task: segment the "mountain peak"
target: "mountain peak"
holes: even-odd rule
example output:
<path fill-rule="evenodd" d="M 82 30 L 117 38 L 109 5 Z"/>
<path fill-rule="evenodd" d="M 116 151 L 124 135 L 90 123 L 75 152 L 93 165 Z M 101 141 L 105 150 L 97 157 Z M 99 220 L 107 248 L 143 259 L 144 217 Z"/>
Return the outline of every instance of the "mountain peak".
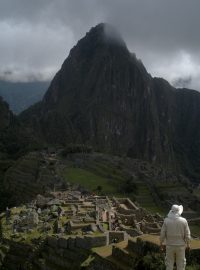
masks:
<path fill-rule="evenodd" d="M 92 51 L 92 49 L 95 49 L 99 47 L 105 47 L 105 46 L 114 48 L 118 47 L 124 49 L 128 52 L 128 50 L 124 41 L 119 33 L 116 29 L 115 27 L 110 24 L 106 23 L 101 23 L 91 28 L 89 32 L 87 32 L 85 36 L 81 39 L 78 41 L 77 45 L 73 47 L 70 53 L 70 54 L 76 50 L 80 48 L 85 51 Z"/>
<path fill-rule="evenodd" d="M 200 93 L 195 94 L 184 91 L 178 91 L 161 79 L 152 79 L 141 62 L 132 54 L 128 50 L 123 40 L 112 25 L 101 23 L 91 29 L 78 43 L 71 51 L 69 56 L 64 62 L 60 70 L 54 78 L 42 102 L 29 111 L 29 116 L 23 115 L 26 122 L 30 123 L 31 117 L 38 133 L 49 143 L 56 144 L 83 143 L 91 145 L 97 150 L 118 154 L 126 154 L 132 157 L 160 163 L 175 169 L 183 168 L 188 175 L 192 175 L 193 179 L 197 179 L 196 172 L 198 168 L 200 157 L 200 130 L 199 126 L 200 112 Z M 187 164 L 187 168 L 183 167 Z"/>
<path fill-rule="evenodd" d="M 126 47 L 126 45 L 123 39 L 118 31 L 113 25 L 106 23 L 101 23 L 92 28 L 91 29 L 88 34 L 89 35 L 91 35 L 95 37 L 101 38 L 103 42 L 107 43 L 111 43 L 117 45 L 123 46 Z"/>
<path fill-rule="evenodd" d="M 97 24 L 94 28 L 93 26 L 87 34 L 90 35 L 97 35 L 101 36 L 106 39 L 105 40 L 109 41 L 111 40 L 117 42 L 121 42 L 125 44 L 125 43 L 117 29 L 111 24 L 107 23 L 99 23 L 101 24 Z"/>

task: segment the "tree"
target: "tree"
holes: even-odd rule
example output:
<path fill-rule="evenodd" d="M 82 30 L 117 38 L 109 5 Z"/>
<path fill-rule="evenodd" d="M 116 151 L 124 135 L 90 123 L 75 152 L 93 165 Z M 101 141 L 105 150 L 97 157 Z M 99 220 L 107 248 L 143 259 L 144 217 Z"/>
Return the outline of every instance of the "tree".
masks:
<path fill-rule="evenodd" d="M 132 176 L 131 177 L 127 179 L 127 180 L 122 183 L 121 188 L 125 193 L 132 193 L 132 192 L 136 194 L 137 194 L 138 190 L 138 188 Z"/>
<path fill-rule="evenodd" d="M 99 194 L 102 190 L 102 186 L 100 185 L 98 185 L 96 189 Z"/>

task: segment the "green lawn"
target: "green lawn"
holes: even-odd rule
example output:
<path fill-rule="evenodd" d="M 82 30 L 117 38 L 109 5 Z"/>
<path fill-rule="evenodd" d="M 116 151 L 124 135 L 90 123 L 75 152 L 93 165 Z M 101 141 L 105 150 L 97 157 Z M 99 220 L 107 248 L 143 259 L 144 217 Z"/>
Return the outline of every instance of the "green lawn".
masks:
<path fill-rule="evenodd" d="M 65 180 L 73 184 L 79 184 L 84 187 L 92 191 L 96 190 L 97 186 L 101 186 L 102 188 L 102 192 L 108 194 L 117 194 L 117 181 L 115 181 L 112 179 L 108 179 L 102 176 L 100 176 L 96 174 L 85 169 L 79 168 L 75 168 L 71 167 L 64 169 L 64 170 L 62 174 Z"/>

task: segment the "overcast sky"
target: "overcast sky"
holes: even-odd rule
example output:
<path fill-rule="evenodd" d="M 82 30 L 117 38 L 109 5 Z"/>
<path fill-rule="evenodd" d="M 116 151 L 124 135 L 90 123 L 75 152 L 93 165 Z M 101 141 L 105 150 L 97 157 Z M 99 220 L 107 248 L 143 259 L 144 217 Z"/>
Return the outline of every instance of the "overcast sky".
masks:
<path fill-rule="evenodd" d="M 62 63 L 68 55 L 69 51 L 86 32 L 93 26 L 101 22 L 108 22 L 113 24 L 119 30 L 125 41 L 130 51 L 136 53 L 137 57 L 141 59 L 148 71 L 153 76 L 163 77 L 173 83 L 180 86 L 184 86 L 200 90 L 200 18 L 199 14 L 200 8 L 200 0 L 0 0 L 0 78 L 5 78 L 15 80 L 51 79 Z"/>

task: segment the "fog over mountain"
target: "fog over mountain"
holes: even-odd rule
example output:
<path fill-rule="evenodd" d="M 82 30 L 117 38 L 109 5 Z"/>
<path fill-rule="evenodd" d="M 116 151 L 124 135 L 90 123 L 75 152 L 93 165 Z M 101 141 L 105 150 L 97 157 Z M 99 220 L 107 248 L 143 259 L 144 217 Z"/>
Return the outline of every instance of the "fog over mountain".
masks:
<path fill-rule="evenodd" d="M 91 26 L 101 22 L 105 22 L 112 23 L 122 34 L 130 51 L 134 51 L 138 57 L 142 59 L 152 76 L 156 76 L 163 77 L 173 83 L 177 81 L 181 82 L 190 77 L 191 79 L 187 87 L 200 90 L 200 51 L 199 46 L 200 40 L 200 36 L 198 35 L 200 19 L 199 15 L 200 3 L 198 0 L 171 0 L 167 1 L 153 0 L 123 0 L 109 0 L 105 1 L 91 0 L 77 1 L 71 0 L 58 0 L 60 1 L 47 0 L 41 1 L 37 0 L 33 2 L 24 0 L 6 1 L 0 1 L 0 31 L 1 35 L 0 54 L 1 61 L 0 66 L 0 78 L 15 81 L 29 81 L 35 78 L 38 80 L 49 80 L 59 68 L 63 60 L 68 54 L 70 49 Z"/>

